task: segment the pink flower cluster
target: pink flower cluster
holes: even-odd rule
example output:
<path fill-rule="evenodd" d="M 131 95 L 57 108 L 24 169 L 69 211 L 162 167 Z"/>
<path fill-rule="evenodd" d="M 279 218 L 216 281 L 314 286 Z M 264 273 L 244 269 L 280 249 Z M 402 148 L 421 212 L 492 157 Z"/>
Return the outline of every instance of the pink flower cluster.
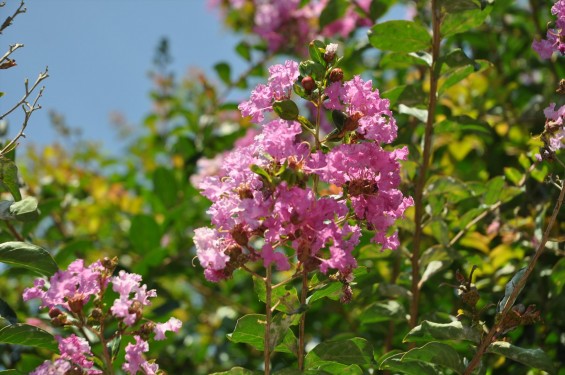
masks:
<path fill-rule="evenodd" d="M 565 56 L 565 0 L 559 0 L 551 7 L 551 13 L 557 17 L 555 28 L 549 29 L 546 35 L 546 39 L 538 40 L 534 40 L 531 47 L 537 52 L 542 59 L 548 59 L 552 57 L 553 52 L 558 52 Z"/>
<path fill-rule="evenodd" d="M 540 154 L 536 154 L 536 158 L 541 161 L 543 159 L 551 159 L 556 151 L 565 147 L 565 132 L 563 120 L 565 116 L 565 104 L 556 110 L 556 103 L 551 103 L 548 107 L 544 109 L 544 114 L 546 118 L 545 129 L 542 138 L 544 142 L 544 147 L 542 147 Z"/>
<path fill-rule="evenodd" d="M 343 16 L 320 29 L 317 27 L 321 14 L 328 4 L 330 0 L 315 0 L 301 6 L 301 0 L 228 0 L 228 7 L 238 11 L 242 9 L 247 2 L 254 7 L 253 32 L 267 42 L 269 50 L 274 51 L 295 49 L 299 46 L 306 46 L 309 41 L 314 39 L 319 35 L 330 37 L 341 36 L 346 37 L 359 26 L 372 26 L 372 22 L 367 16 L 372 0 L 359 0 L 355 3 L 350 5 Z M 221 1 L 215 0 L 209 0 L 210 7 L 217 7 Z"/>
<path fill-rule="evenodd" d="M 264 112 L 273 112 L 272 106 L 273 102 L 291 98 L 293 84 L 299 76 L 298 67 L 298 63 L 293 61 L 287 60 L 284 65 L 279 64 L 269 67 L 269 78 L 268 85 L 264 85 L 260 84 L 252 91 L 250 100 L 242 102 L 238 107 L 244 116 L 251 116 L 253 122 L 261 123 L 264 119 Z"/>
<path fill-rule="evenodd" d="M 102 371 L 93 368 L 94 362 L 88 359 L 92 357 L 91 349 L 87 340 L 73 334 L 66 338 L 56 337 L 57 338 L 60 357 L 53 361 L 46 361 L 29 374 L 32 375 L 61 374 L 71 373 L 94 374 L 102 374 Z"/>
<path fill-rule="evenodd" d="M 306 271 L 335 269 L 345 276 L 358 265 L 352 253 L 361 235 L 360 224 L 365 223 L 367 228 L 376 231 L 372 241 L 381 244 L 383 249 L 395 249 L 398 245 L 397 234 L 389 234 L 389 228 L 413 202 L 398 190 L 400 161 L 407 157 L 407 149 L 385 151 L 380 144 L 395 140 L 397 128 L 387 100 L 381 99 L 378 92 L 372 89 L 371 82 L 356 77 L 351 81 L 334 83 L 327 88 L 325 108 L 342 111 L 349 120 L 347 130 L 351 132 L 351 142 L 335 147 L 328 152 L 312 152 L 310 144 L 303 139 L 301 123 L 279 119 L 265 123 L 254 143 L 236 148 L 225 156 L 219 175 L 206 177 L 200 185 L 204 195 L 214 203 L 208 211 L 215 228 L 200 228 L 195 230 L 194 241 L 199 259 L 208 280 L 217 281 L 230 277 L 234 270 L 251 261 L 262 260 L 265 266 L 274 263 L 279 270 L 289 270 L 293 256 Z M 264 113 L 272 110 L 272 100 L 289 99 L 292 86 L 298 75 L 296 62 L 288 62 L 270 67 L 269 86 L 260 85 L 251 95 L 251 99 L 239 105 L 243 115 L 258 121 L 264 121 Z M 316 174 L 320 180 L 342 187 L 342 196 L 317 196 L 316 191 L 306 184 Z"/>
<path fill-rule="evenodd" d="M 101 302 L 109 284 L 113 284 L 111 289 L 119 295 L 110 308 L 108 314 L 130 327 L 141 321 L 143 307 L 151 304 L 149 299 L 156 296 L 156 290 L 147 290 L 147 285 L 141 285 L 142 280 L 140 275 L 120 271 L 117 276 L 111 276 L 115 263 L 98 261 L 85 268 L 83 259 L 77 259 L 69 265 L 68 269 L 56 272 L 47 282 L 43 279 L 36 279 L 32 288 L 25 288 L 23 295 L 24 302 L 33 299 L 40 299 L 42 308 L 48 308 L 50 317 L 60 325 L 84 325 L 84 316 L 88 316 L 85 307 L 90 300 Z M 74 335 L 63 339 L 58 336 L 60 358 L 53 362 L 47 361 L 37 368 L 32 374 L 66 373 L 77 366 L 88 374 L 98 374 L 103 372 L 92 368 L 94 363 L 87 358 L 92 356 L 91 350 L 87 341 Z M 148 351 L 148 343 L 136 335 L 136 344 L 126 346 L 126 362 L 123 367 L 124 371 L 134 375 L 140 367 L 148 374 L 156 373 L 158 365 L 144 361 L 139 353 Z M 154 340 L 164 340 L 166 331 L 178 332 L 182 324 L 177 318 L 170 318 L 166 323 L 150 323 L 149 326 L 154 334 Z M 100 310 L 95 316 L 99 319 L 106 320 L 107 313 Z"/>

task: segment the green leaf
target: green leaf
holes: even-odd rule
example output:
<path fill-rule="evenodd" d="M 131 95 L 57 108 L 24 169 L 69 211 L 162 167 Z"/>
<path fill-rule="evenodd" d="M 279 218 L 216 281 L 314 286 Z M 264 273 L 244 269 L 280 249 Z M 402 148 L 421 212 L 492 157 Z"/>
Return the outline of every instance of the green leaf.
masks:
<path fill-rule="evenodd" d="M 432 196 L 437 195 L 444 196 L 452 203 L 456 203 L 471 196 L 471 193 L 467 185 L 461 181 L 452 177 L 438 176 L 432 176 L 426 183 L 425 191 L 427 195 Z"/>
<path fill-rule="evenodd" d="M 419 285 L 423 285 L 427 280 L 435 274 L 444 269 L 451 263 L 449 262 L 436 260 L 432 260 L 426 267 L 423 273 L 419 282 Z"/>
<path fill-rule="evenodd" d="M 525 273 L 527 268 L 522 268 L 517 272 L 505 286 L 505 294 L 502 300 L 498 303 L 497 308 L 497 313 L 501 313 L 504 309 L 507 303 L 510 296 L 514 291 L 514 290 Z M 520 290 L 518 293 L 521 293 L 521 288 Z"/>
<path fill-rule="evenodd" d="M 319 344 L 305 356 L 305 368 L 312 368 L 317 366 L 322 362 L 330 361 L 350 365 L 367 365 L 371 364 L 373 355 L 373 349 L 366 339 L 360 338 L 351 338 L 353 339 L 325 341 Z"/>
<path fill-rule="evenodd" d="M 164 167 L 160 166 L 153 173 L 153 191 L 159 198 L 165 207 L 169 208 L 173 206 L 177 203 L 178 199 L 178 188 L 176 179 L 174 174 L 171 170 Z"/>
<path fill-rule="evenodd" d="M 257 371 L 253 371 L 239 367 L 235 367 L 227 371 L 221 372 L 216 372 L 209 375 L 249 375 L 262 374 L 262 373 Z"/>
<path fill-rule="evenodd" d="M 309 52 L 310 58 L 314 61 L 323 65 L 327 64 L 326 63 L 323 57 L 324 53 L 325 53 L 326 45 L 323 41 L 315 40 L 309 43 Z"/>
<path fill-rule="evenodd" d="M 449 345 L 437 342 L 429 342 L 421 347 L 412 349 L 404 354 L 401 360 L 402 362 L 409 361 L 416 361 L 426 363 L 431 363 L 451 369 L 460 374 L 464 373 L 465 367 L 457 351 Z"/>
<path fill-rule="evenodd" d="M 426 109 L 422 109 L 411 107 L 409 107 L 403 104 L 399 104 L 399 113 L 411 115 L 419 120 L 424 123 L 427 121 L 428 115 L 428 110 Z"/>
<path fill-rule="evenodd" d="M 259 350 L 264 350 L 264 339 L 266 319 L 264 314 L 249 314 L 238 319 L 235 329 L 232 333 L 227 335 L 229 340 L 236 343 L 246 343 Z M 275 347 L 274 351 L 292 353 L 292 340 L 296 340 L 293 331 L 287 328 L 293 324 L 294 316 L 289 318 L 283 314 L 279 314 L 274 317 L 271 328 L 271 345 Z"/>
<path fill-rule="evenodd" d="M 342 284 L 339 282 L 330 282 L 322 287 L 316 290 L 308 299 L 307 304 L 311 304 L 315 301 L 324 298 L 328 298 L 335 301 L 339 299 L 342 291 Z"/>
<path fill-rule="evenodd" d="M 406 318 L 406 313 L 404 307 L 398 302 L 394 300 L 390 300 L 385 302 L 380 302 L 374 303 L 367 307 L 361 314 L 359 318 L 362 324 L 380 323 L 380 322 L 392 320 L 397 321 L 404 321 Z"/>
<path fill-rule="evenodd" d="M 0 298 L 0 319 L 4 321 L 4 323 L 0 322 L 0 328 L 1 328 L 6 325 L 13 324 L 17 323 L 17 316 L 15 312 L 4 300 Z"/>
<path fill-rule="evenodd" d="M 363 374 L 362 369 L 357 365 L 347 365 L 336 362 L 327 361 L 316 362 L 315 366 L 306 369 L 305 374 L 308 375 L 339 375 L 343 374 L 354 375 L 359 375 Z"/>
<path fill-rule="evenodd" d="M 433 237 L 442 245 L 446 247 L 449 243 L 450 239 L 449 233 L 449 229 L 447 225 L 444 220 L 438 219 L 433 219 L 430 223 L 431 228 Z"/>
<path fill-rule="evenodd" d="M 390 356 L 383 360 L 379 367 L 380 370 L 386 370 L 411 375 L 438 375 L 438 369 L 431 364 L 422 362 L 412 361 L 402 361 L 403 353 L 399 353 L 394 355 Z"/>
<path fill-rule="evenodd" d="M 39 218 L 38 203 L 37 199 L 34 197 L 27 197 L 22 200 L 12 203 L 9 208 L 9 213 L 12 218 L 16 220 L 27 222 L 28 221 L 34 221 Z M 2 216 L 4 214 L 0 214 Z"/>
<path fill-rule="evenodd" d="M 526 349 L 515 346 L 507 342 L 498 341 L 490 344 L 487 349 L 487 353 L 493 353 L 501 355 L 530 367 L 539 369 L 547 372 L 551 374 L 556 374 L 556 370 L 552 363 L 552 359 L 541 349 Z"/>
<path fill-rule="evenodd" d="M 415 52 L 429 49 L 431 45 L 431 37 L 425 27 L 418 23 L 411 21 L 395 20 L 377 24 L 369 30 L 369 42 L 377 49 L 399 52 Z"/>
<path fill-rule="evenodd" d="M 222 82 L 226 84 L 227 85 L 231 84 L 231 68 L 229 64 L 225 62 L 221 62 L 214 65 L 214 68 Z"/>
<path fill-rule="evenodd" d="M 272 184 L 272 178 L 268 172 L 261 167 L 255 164 L 253 164 L 250 166 L 250 170 L 255 173 L 265 178 L 268 182 Z"/>
<path fill-rule="evenodd" d="M 347 0 L 330 0 L 326 6 L 323 10 L 320 15 L 319 22 L 319 28 L 322 29 L 326 26 L 335 21 L 343 17 L 344 16 L 349 4 Z"/>
<path fill-rule="evenodd" d="M 0 185 L 8 190 L 16 201 L 20 201 L 22 199 L 21 194 L 19 188 L 18 173 L 18 169 L 15 163 L 11 160 L 4 157 L 0 157 Z"/>
<path fill-rule="evenodd" d="M 14 369 L 8 369 L 10 370 L 6 370 L 0 371 L 0 375 L 25 375 L 25 373 L 23 373 Z"/>
<path fill-rule="evenodd" d="M 266 319 L 264 314 L 248 314 L 238 319 L 234 331 L 230 334 L 227 335 L 229 340 L 236 343 L 245 343 L 250 345 L 259 350 L 264 350 L 264 339 Z"/>
<path fill-rule="evenodd" d="M 134 249 L 139 253 L 147 253 L 159 247 L 160 247 L 161 235 L 161 229 L 153 217 L 146 215 L 140 214 L 134 216 L 131 220 L 131 224 L 129 232 L 129 238 Z"/>
<path fill-rule="evenodd" d="M 493 8 L 492 4 L 487 4 L 483 10 L 480 5 L 473 1 L 466 1 L 466 5 L 457 7 L 453 4 L 451 10 L 447 10 L 447 13 L 444 18 L 440 28 L 440 33 L 443 38 L 456 34 L 461 33 L 480 26 L 491 12 Z M 461 4 L 461 0 L 446 0 L 447 3 Z"/>
<path fill-rule="evenodd" d="M 469 65 L 452 69 L 442 75 L 440 82 L 440 86 L 438 91 L 438 95 L 440 95 L 448 89 L 474 73 L 478 73 L 492 67 L 492 63 L 488 61 L 484 60 L 476 60 L 474 65 L 471 66 Z"/>
<path fill-rule="evenodd" d="M 523 175 L 520 171 L 515 168 L 511 167 L 505 167 L 504 170 L 505 175 L 510 181 L 516 185 L 518 185 L 523 176 Z"/>
<path fill-rule="evenodd" d="M 53 275 L 58 269 L 57 265 L 50 254 L 44 249 L 35 245 L 23 242 L 6 242 L 1 244 L 0 245 L 0 262 L 1 262 L 28 269 L 38 273 L 42 275 L 49 276 Z"/>
<path fill-rule="evenodd" d="M 565 258 L 561 258 L 555 265 L 551 271 L 550 278 L 555 287 L 556 295 L 560 295 L 562 291 L 565 284 Z"/>
<path fill-rule="evenodd" d="M 384 54 L 380 61 L 379 66 L 384 69 L 402 69 L 411 67 L 415 65 L 420 65 L 431 66 L 431 56 L 429 53 L 423 52 L 406 53 L 400 52 L 392 52 L 390 53 Z"/>
<path fill-rule="evenodd" d="M 15 345 L 29 346 L 47 349 L 54 351 L 57 351 L 57 344 L 53 336 L 47 332 L 37 327 L 25 324 L 14 324 L 0 329 L 0 343 L 5 343 Z"/>
<path fill-rule="evenodd" d="M 304 77 L 311 76 L 315 81 L 319 81 L 323 80 L 326 72 L 326 69 L 324 65 L 315 61 L 311 60 L 302 61 L 299 65 L 299 71 L 301 76 Z"/>
<path fill-rule="evenodd" d="M 298 107 L 294 101 L 289 99 L 281 101 L 275 101 L 272 106 L 274 111 L 281 119 L 286 120 L 297 120 L 299 113 Z"/>
<path fill-rule="evenodd" d="M 437 323 L 428 321 L 424 321 L 419 325 L 412 329 L 403 339 L 404 342 L 428 342 L 434 340 L 464 340 L 479 344 L 482 333 L 476 329 L 463 326 L 460 321 L 456 321 L 449 323 Z"/>
<path fill-rule="evenodd" d="M 296 289 L 290 285 L 283 286 L 276 288 L 272 290 L 272 298 L 273 304 L 278 302 L 276 309 L 285 313 L 296 313 L 296 311 L 300 306 L 300 302 L 298 298 Z M 265 302 L 266 300 L 266 286 L 264 280 L 253 276 L 254 289 L 260 301 Z"/>
<path fill-rule="evenodd" d="M 480 4 L 479 0 L 439 0 L 438 3 L 439 6 L 442 11 L 448 13 L 455 13 L 480 8 Z"/>
<path fill-rule="evenodd" d="M 250 44 L 244 41 L 242 41 L 236 45 L 235 50 L 241 57 L 247 61 L 251 61 L 251 49 Z"/>
<path fill-rule="evenodd" d="M 483 203 L 489 206 L 495 204 L 499 200 L 505 184 L 503 176 L 497 176 L 487 182 L 486 187 L 486 191 L 483 196 Z"/>

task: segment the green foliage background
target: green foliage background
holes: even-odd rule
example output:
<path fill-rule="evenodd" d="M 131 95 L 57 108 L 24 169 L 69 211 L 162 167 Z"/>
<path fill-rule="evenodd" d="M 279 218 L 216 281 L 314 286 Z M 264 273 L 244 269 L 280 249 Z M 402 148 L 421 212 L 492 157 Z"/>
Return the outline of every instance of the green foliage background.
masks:
<path fill-rule="evenodd" d="M 232 92 L 248 93 L 255 82 L 265 77 L 266 63 L 284 55 L 270 56 L 263 45 L 247 37 L 250 26 L 242 14 L 227 13 L 227 23 L 241 32 L 243 42 L 236 47 L 241 57 L 249 62 L 248 75 L 232 78 L 228 63 L 217 64 L 218 78 L 196 73 L 179 79 L 168 72 L 166 62 L 154 66 L 153 108 L 130 136 L 130 145 L 124 155 L 109 158 L 86 140 L 68 140 L 42 148 L 17 149 L 17 164 L 23 181 L 22 196 L 38 198 L 39 217 L 34 221 L 0 223 L 0 242 L 15 241 L 10 225 L 27 241 L 47 249 L 62 269 L 78 257 L 92 261 L 105 256 L 118 255 L 122 268 L 142 275 L 145 282 L 159 292 L 149 317 L 159 322 L 172 314 L 184 322 L 182 332 L 165 341 L 152 344 L 151 355 L 171 374 L 206 374 L 239 366 L 257 371 L 262 363 L 261 352 L 227 335 L 232 333 L 240 316 L 264 312 L 248 273 L 235 272 L 233 279 L 215 285 L 204 280 L 192 243 L 193 229 L 208 224 L 208 202 L 191 183 L 200 158 L 212 158 L 226 150 L 253 125 L 239 116 Z M 547 179 L 553 175 L 564 175 L 557 165 L 544 162 L 528 173 L 541 142 L 535 135 L 544 131 L 543 109 L 551 102 L 564 102 L 554 93 L 560 78 L 565 78 L 562 58 L 542 62 L 530 47 L 534 37 L 544 35 L 551 5 L 550 1 L 445 1 L 445 8 L 458 4 L 469 8 L 451 10 L 451 18 L 444 21 L 439 103 L 434 128 L 432 161 L 425 191 L 425 226 L 420 266 L 423 279 L 419 320 L 449 324 L 464 306 L 455 291 L 457 269 L 466 276 L 475 264 L 474 282 L 481 296 L 478 306 L 487 325 L 492 324 L 496 303 L 504 297 L 504 286 L 532 255 L 558 191 Z M 408 314 L 411 295 L 411 251 L 414 227 L 411 210 L 401 223 L 401 249 L 383 252 L 366 240 L 356 251 L 359 262 L 353 301 L 346 305 L 339 303 L 340 285 L 319 274 L 312 282 L 317 294 L 310 302 L 307 318 L 307 341 L 312 345 L 329 340 L 363 338 L 375 351 L 360 349 L 360 367 L 326 371 L 333 373 L 366 373 L 392 355 L 408 350 Z M 409 45 L 387 45 L 396 35 L 379 20 L 390 6 L 408 3 L 394 0 L 374 0 L 375 24 L 370 38 L 363 29 L 339 43 L 344 49 L 345 80 L 356 74 L 371 78 L 383 96 L 389 98 L 400 130 L 396 143 L 410 147 L 410 159 L 404 165 L 403 191 L 412 194 L 420 155 L 429 86 L 426 56 L 417 52 L 430 43 L 426 40 Z M 514 345 L 531 349 L 542 348 L 556 369 L 565 367 L 564 314 L 565 253 L 562 244 L 565 212 L 560 214 L 547 249 L 518 302 L 536 305 L 541 312 L 542 322 L 516 329 L 507 335 Z M 37 315 L 37 305 L 22 303 L 23 288 L 32 286 L 34 275 L 19 267 L 4 267 L 0 269 L 0 316 L 15 316 L 20 323 Z M 48 349 L 0 344 L 0 368 L 16 368 L 25 374 L 51 354 Z M 487 355 L 482 370 L 494 374 L 523 374 L 540 372 L 503 356 Z M 470 346 L 450 340 L 448 345 L 430 342 L 430 352 L 455 350 L 469 359 Z M 422 25 L 430 25 L 429 3 L 419 1 L 415 21 Z M 283 350 L 275 355 L 275 369 L 292 366 L 294 358 Z M 473 318 L 468 310 L 461 319 L 468 326 Z M 364 341 L 351 341 L 351 345 L 364 348 Z"/>

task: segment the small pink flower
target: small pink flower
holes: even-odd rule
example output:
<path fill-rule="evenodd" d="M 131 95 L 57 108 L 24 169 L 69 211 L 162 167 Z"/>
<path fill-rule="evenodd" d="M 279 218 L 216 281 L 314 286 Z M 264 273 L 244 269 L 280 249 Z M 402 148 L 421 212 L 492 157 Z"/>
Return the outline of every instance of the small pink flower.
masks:
<path fill-rule="evenodd" d="M 154 339 L 157 341 L 166 339 L 165 333 L 169 331 L 176 333 L 181 329 L 182 323 L 180 320 L 173 317 L 171 317 L 167 322 L 163 323 L 156 323 L 154 330 L 155 335 Z"/>

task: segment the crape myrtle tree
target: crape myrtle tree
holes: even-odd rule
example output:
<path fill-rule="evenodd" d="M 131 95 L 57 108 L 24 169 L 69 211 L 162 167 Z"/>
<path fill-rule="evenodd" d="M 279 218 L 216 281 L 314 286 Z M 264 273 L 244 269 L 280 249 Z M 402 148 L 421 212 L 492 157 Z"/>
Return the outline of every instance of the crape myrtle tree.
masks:
<path fill-rule="evenodd" d="M 15 168 L 14 149 L 36 103 L 24 97 L 25 122 L 19 137 L 4 143 L 1 179 L 6 192 L 3 214 L 0 286 L 0 366 L 15 373 L 224 373 L 243 374 L 402 373 L 459 374 L 558 373 L 563 364 L 564 252 L 561 244 L 564 165 L 562 161 L 564 71 L 562 65 L 565 6 L 563 1 L 458 0 L 406 1 L 382 0 L 214 0 L 209 8 L 243 39 L 235 49 L 250 67 L 235 75 L 227 61 L 216 64 L 217 79 L 194 70 L 182 79 L 170 73 L 167 41 L 159 45 L 152 74 L 154 107 L 138 131 L 118 117 L 115 124 L 131 141 L 126 154 L 114 159 L 76 135 L 55 112 L 51 118 L 65 142 L 19 154 Z M 24 8 L 10 8 L 8 25 Z M 16 63 L 6 56 L 2 68 Z"/>

